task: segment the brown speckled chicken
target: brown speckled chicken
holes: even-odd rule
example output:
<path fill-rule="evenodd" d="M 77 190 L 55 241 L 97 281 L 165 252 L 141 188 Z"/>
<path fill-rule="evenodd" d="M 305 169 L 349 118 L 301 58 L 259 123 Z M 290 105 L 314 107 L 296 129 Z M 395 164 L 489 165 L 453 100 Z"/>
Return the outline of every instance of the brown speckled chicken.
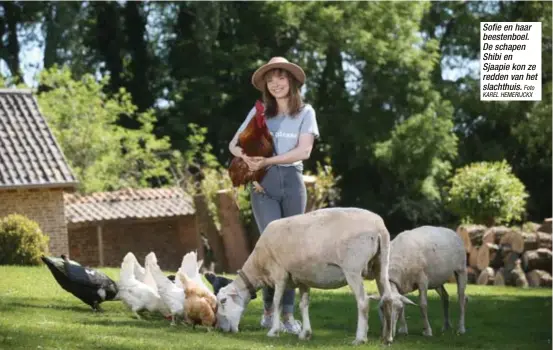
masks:
<path fill-rule="evenodd" d="M 184 309 L 184 313 L 186 321 L 194 326 L 199 325 L 210 327 L 214 327 L 217 320 L 216 318 L 217 302 L 213 297 L 204 290 L 195 282 L 186 275 L 179 272 L 177 274 L 184 287 L 185 298 Z"/>
<path fill-rule="evenodd" d="M 269 157 L 273 155 L 274 149 L 272 136 L 267 127 L 264 113 L 265 109 L 261 101 L 257 100 L 255 105 L 256 113 L 245 128 L 240 134 L 238 138 L 238 144 L 246 155 L 251 157 L 256 156 Z M 238 187 L 246 184 L 252 182 L 258 191 L 262 191 L 260 183 L 266 173 L 266 169 L 260 169 L 254 172 L 250 171 L 247 164 L 239 157 L 234 157 L 230 164 L 228 172 L 234 187 Z"/>

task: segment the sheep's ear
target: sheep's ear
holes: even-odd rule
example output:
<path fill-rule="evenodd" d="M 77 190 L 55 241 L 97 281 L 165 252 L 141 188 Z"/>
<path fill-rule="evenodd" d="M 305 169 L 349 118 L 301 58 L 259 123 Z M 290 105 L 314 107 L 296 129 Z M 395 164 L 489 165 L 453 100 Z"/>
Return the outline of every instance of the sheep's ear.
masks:
<path fill-rule="evenodd" d="M 408 298 L 403 295 L 400 295 L 400 297 L 401 301 L 405 304 L 416 305 L 414 306 L 418 305 L 412 301 Z"/>
<path fill-rule="evenodd" d="M 380 300 L 380 295 L 376 294 L 371 294 L 366 296 L 369 298 L 367 299 L 372 300 L 376 300 L 376 301 Z"/>

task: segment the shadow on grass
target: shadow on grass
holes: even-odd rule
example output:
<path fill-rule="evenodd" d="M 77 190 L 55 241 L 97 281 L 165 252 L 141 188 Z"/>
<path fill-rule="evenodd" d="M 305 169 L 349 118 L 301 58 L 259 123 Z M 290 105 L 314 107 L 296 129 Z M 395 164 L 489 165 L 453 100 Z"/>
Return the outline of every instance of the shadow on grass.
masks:
<path fill-rule="evenodd" d="M 94 313 L 91 307 L 83 303 L 82 306 L 70 305 L 64 305 L 56 303 L 47 304 L 43 304 L 44 299 L 36 298 L 11 297 L 6 300 L 0 301 L 0 312 L 4 312 L 15 311 L 21 308 L 31 308 L 51 310 L 59 310 L 76 312 L 83 313 Z"/>

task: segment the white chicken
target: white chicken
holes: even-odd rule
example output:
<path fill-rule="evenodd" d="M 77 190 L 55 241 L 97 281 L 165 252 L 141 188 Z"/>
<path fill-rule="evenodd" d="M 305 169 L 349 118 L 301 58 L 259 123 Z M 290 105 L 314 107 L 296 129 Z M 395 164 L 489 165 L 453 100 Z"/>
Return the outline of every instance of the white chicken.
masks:
<path fill-rule="evenodd" d="M 184 290 L 164 275 L 156 260 L 150 259 L 152 260 L 146 262 L 147 268 L 153 277 L 157 286 L 157 290 L 163 302 L 171 314 L 171 325 L 174 326 L 176 317 L 179 316 L 184 317 L 184 309 L 185 297 Z"/>
<path fill-rule="evenodd" d="M 139 319 L 141 318 L 138 312 L 145 309 L 151 312 L 159 311 L 166 317 L 169 313 L 155 287 L 153 287 L 137 279 L 134 274 L 136 264 L 136 258 L 132 255 L 127 254 L 122 263 L 120 273 L 120 279 L 117 283 L 118 287 L 118 298 L 131 309 L 135 316 Z M 148 279 L 149 270 L 146 267 L 145 272 L 145 279 Z"/>
<path fill-rule="evenodd" d="M 136 257 L 132 252 L 129 252 L 125 255 L 124 260 L 128 260 L 133 261 L 133 272 L 136 279 L 142 282 L 144 281 L 145 273 L 146 273 L 145 268 L 141 266 Z"/>
<path fill-rule="evenodd" d="M 177 271 L 182 274 L 186 274 L 188 278 L 192 280 L 214 298 L 216 298 L 215 294 L 212 291 L 205 283 L 202 278 L 202 273 L 201 275 L 200 270 L 203 260 L 198 261 L 196 251 L 191 251 L 184 256 L 181 263 L 181 267 Z M 175 278 L 175 283 L 178 287 L 184 290 L 184 287 L 182 283 L 179 278 Z"/>

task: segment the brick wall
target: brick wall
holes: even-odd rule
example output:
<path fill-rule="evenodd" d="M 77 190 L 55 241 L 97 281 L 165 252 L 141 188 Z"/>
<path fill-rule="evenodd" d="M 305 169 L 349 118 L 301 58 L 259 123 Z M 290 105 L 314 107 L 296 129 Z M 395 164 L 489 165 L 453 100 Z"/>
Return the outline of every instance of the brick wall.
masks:
<path fill-rule="evenodd" d="M 49 248 L 51 255 L 68 254 L 68 249 L 67 228 L 65 218 L 63 196 L 63 190 L 57 189 L 31 189 L 25 190 L 12 190 L 0 191 L 0 217 L 15 213 L 24 215 L 38 223 L 43 233 L 50 237 Z"/>
<path fill-rule="evenodd" d="M 155 252 L 161 269 L 175 271 L 180 266 L 183 255 L 192 250 L 200 250 L 200 245 L 196 231 L 195 218 L 192 214 L 178 218 L 150 220 L 121 220 L 103 224 L 102 231 L 104 266 L 119 267 L 125 254 L 130 251 L 134 253 L 143 266 L 145 256 L 151 251 Z M 93 224 L 85 226 L 74 226 L 70 224 L 69 229 L 69 242 L 72 258 L 82 264 L 90 266 L 99 266 L 99 261 L 97 231 L 97 226 Z"/>

